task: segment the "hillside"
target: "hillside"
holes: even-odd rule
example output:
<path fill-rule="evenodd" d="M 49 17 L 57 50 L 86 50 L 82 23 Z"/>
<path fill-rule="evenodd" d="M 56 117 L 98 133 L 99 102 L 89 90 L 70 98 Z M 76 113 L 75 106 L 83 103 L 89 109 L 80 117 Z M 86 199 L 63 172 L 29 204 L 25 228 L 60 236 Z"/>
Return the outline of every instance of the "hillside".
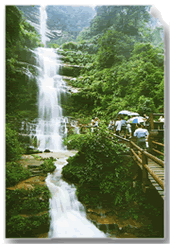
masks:
<path fill-rule="evenodd" d="M 82 64 L 86 67 L 75 80 L 70 80 L 69 85 L 81 88 L 80 92 L 72 95 L 70 104 L 72 104 L 71 111 L 72 115 L 82 117 L 84 114 L 87 117 L 98 116 L 109 121 L 111 117 L 116 115 L 118 111 L 124 109 L 136 111 L 142 115 L 144 113 L 157 112 L 164 107 L 164 54 L 163 29 L 151 16 L 148 11 L 149 6 L 102 6 L 97 8 L 97 13 L 91 22 L 90 26 L 82 31 L 77 38 L 77 43 L 66 43 L 62 45 L 64 51 L 60 51 L 69 64 Z"/>
<path fill-rule="evenodd" d="M 84 27 L 88 27 L 90 24 L 91 19 L 93 18 L 95 14 L 95 10 L 92 8 L 88 6 L 68 6 L 62 5 L 64 6 L 56 5 L 48 5 L 47 7 L 46 5 L 47 19 L 47 30 L 48 28 L 47 34 L 50 39 L 49 40 L 50 43 L 56 43 L 61 44 L 66 41 L 71 41 L 75 40 L 79 33 Z M 37 5 L 33 6 L 28 6 L 25 5 L 21 6 L 17 6 L 24 14 L 25 18 L 28 20 L 38 29 L 39 20 L 40 16 L 40 9 L 39 11 L 40 6 Z M 60 32 L 57 31 L 61 31 L 61 35 Z"/>

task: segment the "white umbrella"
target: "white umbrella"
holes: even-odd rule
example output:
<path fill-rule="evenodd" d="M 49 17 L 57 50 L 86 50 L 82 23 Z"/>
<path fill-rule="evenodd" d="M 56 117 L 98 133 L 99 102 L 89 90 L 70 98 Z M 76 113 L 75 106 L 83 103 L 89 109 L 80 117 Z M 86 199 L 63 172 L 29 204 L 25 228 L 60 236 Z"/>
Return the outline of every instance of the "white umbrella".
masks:
<path fill-rule="evenodd" d="M 131 112 L 126 110 L 123 110 L 118 113 L 118 114 L 131 115 Z"/>
<path fill-rule="evenodd" d="M 131 114 L 129 115 L 134 116 L 138 116 L 140 115 L 136 112 L 131 112 Z"/>
<path fill-rule="evenodd" d="M 129 123 L 138 123 L 145 122 L 145 118 L 141 116 L 137 116 L 139 117 L 134 117 L 128 120 Z"/>

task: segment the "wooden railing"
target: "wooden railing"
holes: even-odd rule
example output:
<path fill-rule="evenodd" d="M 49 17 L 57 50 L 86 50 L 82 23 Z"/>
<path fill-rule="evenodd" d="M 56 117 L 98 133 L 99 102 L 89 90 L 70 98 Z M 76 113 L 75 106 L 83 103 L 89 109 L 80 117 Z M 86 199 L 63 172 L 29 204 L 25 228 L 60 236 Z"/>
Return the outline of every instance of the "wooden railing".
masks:
<path fill-rule="evenodd" d="M 127 139 L 121 137 L 115 134 L 111 134 L 115 137 L 122 140 L 127 143 L 128 141 L 130 149 L 133 158 L 140 168 L 141 168 L 142 172 L 142 177 L 143 189 L 145 192 L 145 189 L 148 184 L 148 173 L 152 176 L 154 180 L 158 183 L 160 187 L 164 190 L 164 182 L 149 168 L 148 163 L 148 159 L 150 159 L 163 168 L 164 168 L 164 161 L 161 160 L 153 155 L 149 153 L 144 149 L 141 148 L 134 143 L 134 142 Z M 138 151 L 138 155 L 137 152 L 135 150 L 136 148 Z"/>
<path fill-rule="evenodd" d="M 150 134 L 150 138 L 149 142 L 150 144 L 150 148 L 154 154 L 154 151 L 156 154 L 164 156 L 164 152 L 161 152 L 159 148 L 159 151 L 157 147 L 161 148 L 160 147 L 160 146 L 164 148 L 163 140 L 164 136 L 164 122 L 154 121 L 154 118 L 157 116 L 164 116 L 164 114 L 162 113 L 150 113 L 150 129 L 151 127 Z M 159 141 L 159 142 L 157 141 L 158 139 Z"/>
<path fill-rule="evenodd" d="M 154 117 L 159 116 L 164 116 L 164 114 L 162 113 L 150 113 L 149 117 L 151 129 L 152 130 L 164 131 L 164 123 L 163 122 L 155 121 L 154 122 Z"/>
<path fill-rule="evenodd" d="M 164 153 L 156 149 L 155 148 L 154 144 L 157 145 L 164 147 L 164 144 L 151 140 L 151 145 L 152 143 L 151 147 L 153 151 L 163 156 L 164 156 Z"/>

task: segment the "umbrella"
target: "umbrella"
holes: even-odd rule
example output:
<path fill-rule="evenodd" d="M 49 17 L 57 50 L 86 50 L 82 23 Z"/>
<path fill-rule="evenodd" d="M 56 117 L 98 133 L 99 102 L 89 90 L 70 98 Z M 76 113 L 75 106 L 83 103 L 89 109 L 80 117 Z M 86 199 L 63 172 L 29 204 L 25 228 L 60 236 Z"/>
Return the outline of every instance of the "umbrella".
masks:
<path fill-rule="evenodd" d="M 130 116 L 131 115 L 132 116 L 136 116 L 134 115 L 138 116 L 140 115 L 136 112 L 131 112 Z"/>
<path fill-rule="evenodd" d="M 138 123 L 145 122 L 145 118 L 144 118 L 140 116 L 138 117 L 134 117 L 128 120 L 129 123 Z"/>
<path fill-rule="evenodd" d="M 123 110 L 118 113 L 118 114 L 131 115 L 131 112 L 126 110 Z"/>

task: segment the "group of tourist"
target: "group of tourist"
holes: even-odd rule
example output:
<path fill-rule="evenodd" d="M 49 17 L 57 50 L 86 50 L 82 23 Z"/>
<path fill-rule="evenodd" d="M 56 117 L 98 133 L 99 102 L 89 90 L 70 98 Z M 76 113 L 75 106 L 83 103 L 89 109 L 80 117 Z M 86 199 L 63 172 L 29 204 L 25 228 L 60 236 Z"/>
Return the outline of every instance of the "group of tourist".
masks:
<path fill-rule="evenodd" d="M 149 117 L 145 114 L 143 114 L 141 122 L 133 123 L 131 123 L 133 119 L 133 117 L 138 117 L 137 113 L 133 113 L 129 114 L 118 114 L 117 118 L 114 121 L 114 118 L 111 118 L 110 122 L 107 128 L 110 130 L 112 130 L 115 134 L 125 138 L 129 138 L 129 140 L 133 136 L 137 138 L 137 140 L 136 142 L 139 147 L 144 148 L 148 148 L 149 146 L 148 142 L 149 134 L 148 129 L 150 128 Z M 95 131 L 94 130 L 94 128 L 99 128 L 99 123 L 100 121 L 98 117 L 93 117 L 91 121 L 91 132 Z M 164 118 L 162 117 L 160 117 L 158 121 L 164 122 Z"/>
<path fill-rule="evenodd" d="M 125 138 L 125 140 L 128 135 L 128 138 L 132 138 L 132 130 L 130 120 L 135 116 L 136 118 L 136 115 L 126 115 L 120 114 L 120 116 L 119 114 L 114 122 L 114 120 L 112 117 L 111 120 L 108 126 L 108 129 L 113 130 L 116 135 L 119 135 Z M 147 129 L 144 127 L 148 126 L 148 121 L 149 117 L 145 115 L 144 114 L 143 122 L 141 123 L 136 123 L 136 129 L 133 134 L 137 139 L 137 145 L 143 148 L 149 147 L 148 146 L 148 141 L 149 133 Z"/>

